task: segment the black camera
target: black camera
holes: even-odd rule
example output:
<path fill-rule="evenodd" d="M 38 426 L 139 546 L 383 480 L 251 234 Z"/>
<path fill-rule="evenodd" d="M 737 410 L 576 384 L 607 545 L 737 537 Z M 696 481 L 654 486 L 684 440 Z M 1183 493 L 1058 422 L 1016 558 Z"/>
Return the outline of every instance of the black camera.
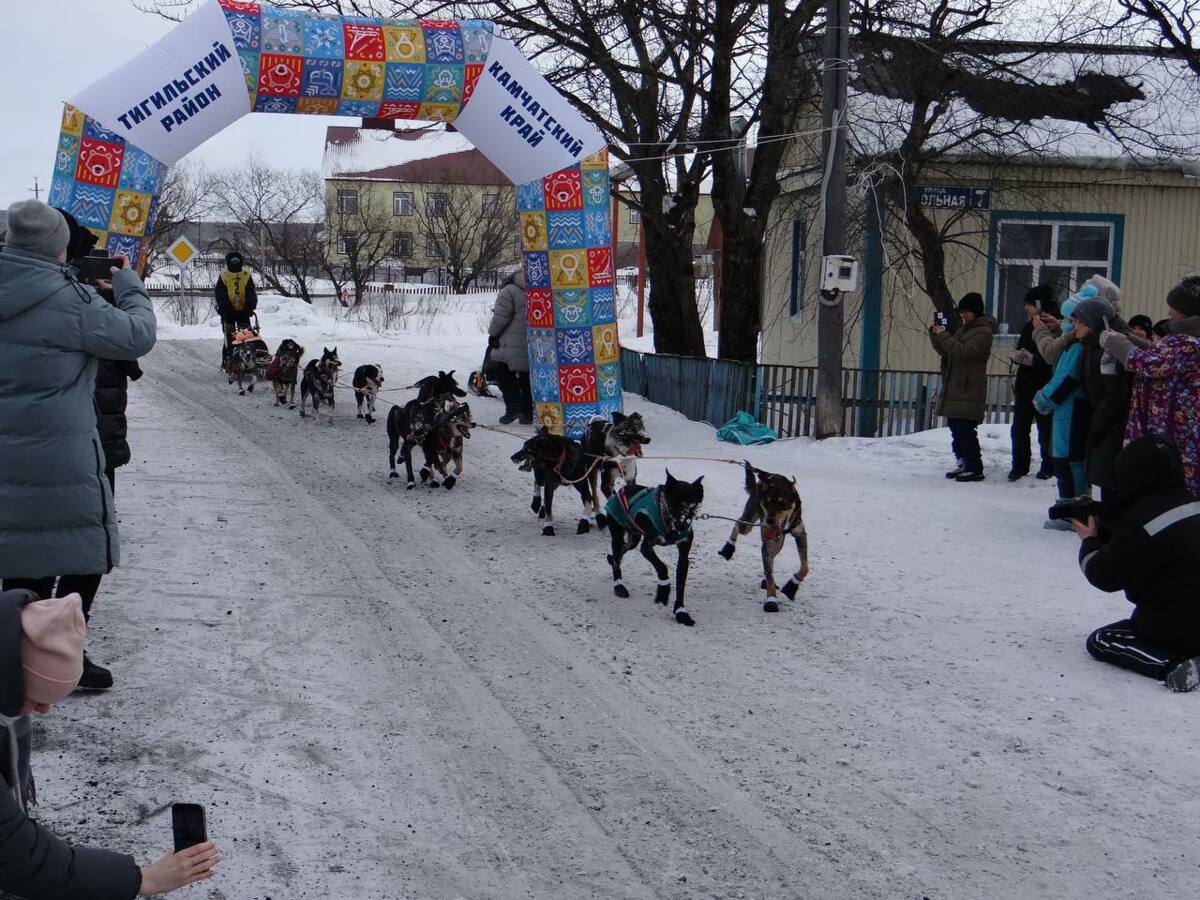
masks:
<path fill-rule="evenodd" d="M 83 280 L 91 282 L 104 279 L 112 278 L 111 268 L 123 268 L 125 262 L 119 258 L 111 257 L 103 250 L 93 250 L 86 256 L 75 261 Z"/>
<path fill-rule="evenodd" d="M 1076 521 L 1086 524 L 1091 516 L 1099 517 L 1101 512 L 1101 503 L 1089 497 L 1080 497 L 1063 502 L 1057 503 L 1048 510 L 1048 516 L 1050 520 L 1055 521 L 1059 520 Z"/>

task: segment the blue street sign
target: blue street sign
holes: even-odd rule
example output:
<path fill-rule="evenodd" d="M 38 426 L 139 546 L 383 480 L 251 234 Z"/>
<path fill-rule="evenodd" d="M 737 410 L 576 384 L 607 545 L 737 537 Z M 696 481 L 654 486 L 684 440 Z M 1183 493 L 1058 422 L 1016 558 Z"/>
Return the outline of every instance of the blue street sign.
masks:
<path fill-rule="evenodd" d="M 921 207 L 935 209 L 964 210 L 968 209 L 981 210 L 990 210 L 991 204 L 990 189 L 984 188 L 949 186 L 921 186 Z"/>

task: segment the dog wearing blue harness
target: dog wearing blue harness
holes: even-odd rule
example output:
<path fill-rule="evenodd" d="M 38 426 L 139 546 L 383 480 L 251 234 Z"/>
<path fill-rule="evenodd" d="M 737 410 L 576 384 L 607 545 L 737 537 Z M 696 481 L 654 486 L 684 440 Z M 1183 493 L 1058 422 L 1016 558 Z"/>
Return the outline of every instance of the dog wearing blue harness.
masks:
<path fill-rule="evenodd" d="M 702 476 L 692 482 L 675 479 L 668 470 L 664 485 L 651 488 L 628 483 L 610 497 L 605 508 L 611 539 L 611 553 L 607 558 L 612 570 L 614 595 L 626 599 L 631 596 L 622 579 L 621 562 L 625 553 L 637 547 L 655 570 L 658 580 L 654 602 L 667 606 L 670 599 L 671 585 L 669 568 L 654 551 L 657 546 L 676 545 L 678 554 L 676 573 L 676 594 L 673 611 L 676 622 L 690 627 L 696 623 L 685 607 L 685 592 L 690 552 L 694 537 L 692 523 L 703 500 Z"/>

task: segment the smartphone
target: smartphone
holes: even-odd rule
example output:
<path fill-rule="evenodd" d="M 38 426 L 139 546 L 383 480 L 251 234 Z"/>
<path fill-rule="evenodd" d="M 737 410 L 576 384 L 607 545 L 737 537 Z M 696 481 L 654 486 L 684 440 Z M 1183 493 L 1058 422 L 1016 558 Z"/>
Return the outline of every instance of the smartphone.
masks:
<path fill-rule="evenodd" d="M 124 264 L 122 259 L 103 256 L 93 256 L 89 255 L 76 261 L 78 265 L 82 279 L 86 281 L 91 281 L 103 279 L 108 279 L 112 277 L 111 268 L 122 268 Z"/>
<path fill-rule="evenodd" d="M 208 841 L 205 810 L 201 805 L 190 803 L 173 803 L 172 808 L 172 819 L 174 846 L 176 852 Z"/>

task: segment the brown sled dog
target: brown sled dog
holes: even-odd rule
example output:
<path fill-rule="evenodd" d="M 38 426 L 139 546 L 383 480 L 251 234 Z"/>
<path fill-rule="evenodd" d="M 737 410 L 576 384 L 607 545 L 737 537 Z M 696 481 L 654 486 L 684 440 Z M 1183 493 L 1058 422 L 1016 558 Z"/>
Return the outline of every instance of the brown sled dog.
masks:
<path fill-rule="evenodd" d="M 774 561 L 781 551 L 788 535 L 794 537 L 799 553 L 801 566 L 780 589 L 789 600 L 794 600 L 800 583 L 809 574 L 807 534 L 803 520 L 801 500 L 795 485 L 795 479 L 756 469 L 747 460 L 744 464 L 745 472 L 745 488 L 749 496 L 738 522 L 719 554 L 728 560 L 733 557 L 738 536 L 748 534 L 754 525 L 761 524 L 761 551 L 764 575 L 762 586 L 768 594 L 762 609 L 768 612 L 778 612 L 777 587 L 774 578 Z"/>

